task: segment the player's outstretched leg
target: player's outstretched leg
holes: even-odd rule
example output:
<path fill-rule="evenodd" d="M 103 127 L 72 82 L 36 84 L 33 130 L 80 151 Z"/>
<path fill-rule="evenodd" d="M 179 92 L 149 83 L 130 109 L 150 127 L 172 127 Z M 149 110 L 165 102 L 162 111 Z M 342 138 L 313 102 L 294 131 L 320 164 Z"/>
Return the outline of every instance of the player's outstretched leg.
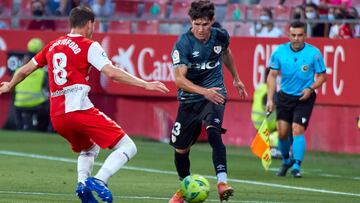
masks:
<path fill-rule="evenodd" d="M 233 196 L 234 190 L 232 187 L 227 184 L 227 167 L 226 152 L 226 148 L 222 141 L 221 134 L 221 129 L 212 125 L 208 125 L 206 128 L 208 139 L 213 151 L 212 156 L 214 168 L 216 172 L 218 183 L 217 187 L 220 201 L 228 201 L 229 197 Z"/>
<path fill-rule="evenodd" d="M 218 183 L 217 187 L 220 200 L 221 201 L 228 201 L 229 197 L 234 195 L 234 189 L 226 183 L 222 182 L 219 183 Z"/>
<path fill-rule="evenodd" d="M 90 189 L 84 184 L 80 182 L 77 185 L 76 191 L 75 191 L 77 196 L 78 196 L 82 203 L 98 203 L 98 202 L 93 195 Z"/>
<path fill-rule="evenodd" d="M 132 140 L 128 135 L 124 135 L 113 148 L 112 152 L 106 159 L 104 163 L 98 172 L 94 177 L 87 178 L 85 182 L 87 187 L 96 192 L 101 199 L 106 202 L 112 202 L 112 195 L 110 190 L 108 189 L 107 184 L 110 177 L 111 177 L 133 157 L 137 153 L 137 149 L 135 144 Z"/>
<path fill-rule="evenodd" d="M 112 203 L 113 199 L 111 191 L 108 188 L 106 184 L 102 181 L 93 177 L 90 177 L 85 180 L 86 186 L 87 187 L 91 190 L 96 192 L 101 199 L 105 202 L 110 203 Z"/>
<path fill-rule="evenodd" d="M 184 203 L 184 198 L 181 193 L 180 190 L 178 190 L 174 193 L 173 197 L 169 200 L 169 203 Z"/>

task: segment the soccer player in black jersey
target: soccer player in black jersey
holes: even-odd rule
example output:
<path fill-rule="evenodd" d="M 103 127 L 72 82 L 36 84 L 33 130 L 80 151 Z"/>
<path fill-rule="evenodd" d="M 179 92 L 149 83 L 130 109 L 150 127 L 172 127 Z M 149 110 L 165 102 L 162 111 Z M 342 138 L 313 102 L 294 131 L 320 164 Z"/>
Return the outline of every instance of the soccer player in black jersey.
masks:
<path fill-rule="evenodd" d="M 212 25 L 215 21 L 214 14 L 215 6 L 208 0 L 197 0 L 192 2 L 188 13 L 191 20 L 191 28 L 179 37 L 172 52 L 172 60 L 175 78 L 175 82 L 178 87 L 178 95 L 179 107 L 176 121 L 173 127 L 170 143 L 175 149 L 175 164 L 180 180 L 190 175 L 190 165 L 189 154 L 191 146 L 195 143 L 201 131 L 202 125 L 204 125 L 206 130 L 209 142 L 212 148 L 212 157 L 215 171 L 217 176 L 219 197 L 221 201 L 226 200 L 233 195 L 234 189 L 228 185 L 227 180 L 226 148 L 222 141 L 221 135 L 224 131 L 222 124 L 227 93 L 224 85 L 223 62 L 233 78 L 233 84 L 242 99 L 248 96 L 244 85 L 239 78 L 229 46 L 229 33 L 224 29 L 212 27 Z M 183 203 L 184 199 L 178 190 L 169 201 L 171 203 Z"/>

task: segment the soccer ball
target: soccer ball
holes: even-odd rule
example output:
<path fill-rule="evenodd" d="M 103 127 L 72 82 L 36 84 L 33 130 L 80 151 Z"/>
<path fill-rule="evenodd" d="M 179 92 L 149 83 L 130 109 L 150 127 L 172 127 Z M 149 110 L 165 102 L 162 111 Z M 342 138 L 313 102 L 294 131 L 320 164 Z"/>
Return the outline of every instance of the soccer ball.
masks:
<path fill-rule="evenodd" d="M 38 53 L 43 47 L 43 43 L 41 39 L 37 38 L 33 38 L 28 42 L 27 47 L 29 52 L 37 54 L 35 53 Z"/>
<path fill-rule="evenodd" d="M 181 182 L 180 189 L 181 193 L 186 201 L 190 203 L 197 203 L 204 202 L 207 198 L 209 194 L 210 188 L 210 187 L 209 183 L 207 179 L 200 175 L 194 174 L 195 175 L 190 175 L 184 178 Z"/>

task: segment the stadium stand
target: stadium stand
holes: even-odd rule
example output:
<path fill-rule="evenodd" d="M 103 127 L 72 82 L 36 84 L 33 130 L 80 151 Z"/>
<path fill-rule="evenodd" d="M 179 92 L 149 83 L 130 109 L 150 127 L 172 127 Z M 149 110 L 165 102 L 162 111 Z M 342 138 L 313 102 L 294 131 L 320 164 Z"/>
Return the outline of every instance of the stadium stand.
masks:
<path fill-rule="evenodd" d="M 56 21 L 55 19 L 56 31 L 60 31 L 67 32 L 69 31 L 69 23 L 67 19 L 57 19 Z"/>
<path fill-rule="evenodd" d="M 237 24 L 237 22 L 225 22 L 221 24 L 223 28 L 227 30 L 230 36 L 233 36 L 235 33 L 235 28 Z"/>
<path fill-rule="evenodd" d="M 31 16 L 31 1 L 26 1 L 22 0 L 20 3 L 20 6 L 19 15 L 24 16 Z"/>
<path fill-rule="evenodd" d="M 64 18 L 60 19 L 58 19 L 54 20 L 56 27 L 56 31 L 67 32 L 69 32 L 69 24 L 68 19 Z M 95 24 L 95 28 L 94 32 L 101 32 L 103 31 L 102 26 L 102 22 L 99 20 L 94 21 L 96 22 Z"/>
<path fill-rule="evenodd" d="M 260 17 L 261 10 L 264 8 L 261 6 L 255 5 L 257 6 L 253 6 L 249 7 L 249 12 L 248 19 L 254 19 L 258 20 Z"/>
<path fill-rule="evenodd" d="M 188 18 L 188 14 L 187 16 L 188 9 L 190 5 L 190 2 L 186 1 L 178 0 L 174 0 L 172 4 L 172 8 L 169 17 L 170 19 L 185 20 L 189 19 Z"/>
<path fill-rule="evenodd" d="M 273 19 L 278 20 L 289 20 L 292 12 L 292 8 L 290 7 L 281 6 L 277 6 L 272 8 L 273 18 Z M 260 6 L 253 6 L 249 8 L 249 10 L 248 15 L 249 13 L 248 19 L 259 19 L 261 11 L 264 7 Z"/>
<path fill-rule="evenodd" d="M 256 6 L 265 7 L 277 7 L 279 5 L 279 1 L 277 0 L 260 0 L 259 4 Z M 298 1 L 300 0 L 296 0 Z"/>
<path fill-rule="evenodd" d="M 166 16 L 168 1 L 166 0 L 153 0 L 152 2 L 148 1 L 149 2 L 144 2 L 144 9 L 142 13 L 141 18 L 146 19 L 155 19 L 153 18 L 160 19 L 164 19 Z"/>
<path fill-rule="evenodd" d="M 302 4 L 302 1 L 296 0 L 285 0 L 284 4 L 283 5 L 283 6 L 288 7 L 294 7 Z"/>
<path fill-rule="evenodd" d="M 20 18 L 18 22 L 18 29 L 26 29 L 29 25 L 32 20 L 33 19 Z"/>
<path fill-rule="evenodd" d="M 109 26 L 108 32 L 114 33 L 129 34 L 131 33 L 131 22 L 126 20 L 117 20 L 115 21 L 110 21 Z"/>
<path fill-rule="evenodd" d="M 281 6 L 283 7 L 276 7 L 272 9 L 273 15 L 273 19 L 280 20 L 289 20 L 291 15 L 291 11 L 292 11 L 291 7 L 285 7 Z"/>
<path fill-rule="evenodd" d="M 283 32 L 283 36 L 288 36 L 288 29 L 290 25 L 289 23 L 285 22 L 279 22 L 281 23 L 276 23 L 276 26 L 280 28 Z"/>
<path fill-rule="evenodd" d="M 123 0 L 114 0 L 115 6 L 115 16 L 117 17 L 130 18 L 134 18 L 138 17 L 138 8 L 139 2 L 135 1 Z"/>
<path fill-rule="evenodd" d="M 234 4 L 228 4 L 227 7 L 225 18 L 225 20 L 242 20 L 246 19 L 247 13 L 247 6 L 242 4 L 236 3 L 232 3 Z"/>
<path fill-rule="evenodd" d="M 213 0 L 212 2 L 216 5 L 223 5 L 228 3 L 228 0 Z"/>
<path fill-rule="evenodd" d="M 148 34 L 159 34 L 159 21 L 157 20 L 143 20 L 139 21 L 133 22 L 133 29 L 135 33 Z"/>
<path fill-rule="evenodd" d="M 358 11 L 359 13 L 360 11 L 360 0 L 352 0 L 352 6 L 356 8 Z"/>
<path fill-rule="evenodd" d="M 114 13 L 111 18 L 99 17 L 102 23 L 99 23 L 96 32 L 101 32 L 128 33 L 165 34 L 177 35 L 180 34 L 190 27 L 189 19 L 187 14 L 192 0 L 112 0 L 114 5 Z M 241 28 L 253 26 L 254 22 L 259 20 L 261 10 L 264 8 L 271 8 L 276 25 L 282 28 L 287 28 L 289 22 L 284 22 L 291 19 L 292 12 L 296 6 L 305 3 L 301 0 L 211 0 L 216 4 L 215 16 L 217 21 L 229 30 L 230 35 L 239 36 L 249 36 L 248 29 Z M 29 21 L 34 18 L 31 14 L 30 7 L 32 0 L 0 0 L 0 29 L 12 28 L 19 29 L 25 29 Z M 63 31 L 67 30 L 67 22 L 61 18 L 57 19 L 56 14 L 51 13 L 50 19 L 56 21 L 56 30 Z M 360 0 L 352 0 L 352 5 L 360 11 Z M 47 16 L 41 17 L 46 19 Z"/>
<path fill-rule="evenodd" d="M 159 33 L 161 34 L 165 34 L 178 35 L 180 34 L 187 29 L 187 26 L 184 26 L 184 24 L 180 22 L 163 21 L 163 20 L 159 22 Z M 186 22 L 185 25 L 187 25 Z"/>
<path fill-rule="evenodd" d="M 252 23 L 234 22 L 224 22 L 222 25 L 224 29 L 226 29 L 229 33 L 229 35 L 234 36 L 250 36 L 250 29 L 252 25 Z"/>
<path fill-rule="evenodd" d="M 4 17 L 5 16 L 10 16 L 11 14 L 12 9 L 11 9 L 13 5 L 12 3 L 14 2 L 11 0 L 1 0 L 0 3 L 0 16 Z"/>
<path fill-rule="evenodd" d="M 3 29 L 10 29 L 12 27 L 11 24 L 11 19 L 9 18 L 1 18 L 0 16 L 0 30 Z"/>

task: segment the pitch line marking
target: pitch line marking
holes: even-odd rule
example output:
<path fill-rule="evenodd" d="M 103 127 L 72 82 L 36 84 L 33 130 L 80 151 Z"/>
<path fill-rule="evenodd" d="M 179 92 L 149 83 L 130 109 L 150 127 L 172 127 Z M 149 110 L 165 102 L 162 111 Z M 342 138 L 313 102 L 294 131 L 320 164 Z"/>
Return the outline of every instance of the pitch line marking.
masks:
<path fill-rule="evenodd" d="M 32 192 L 8 191 L 1 191 L 0 189 L 0 194 L 10 194 L 29 195 L 36 195 L 59 196 L 63 196 L 74 197 L 75 194 L 62 193 L 58 193 L 38 192 Z M 170 199 L 167 197 L 161 197 L 141 196 L 118 196 L 114 195 L 113 197 L 115 198 L 122 199 L 139 199 L 158 200 L 162 200 L 167 201 Z M 229 202 L 246 203 L 282 203 L 280 202 L 273 202 L 265 201 L 267 202 L 256 201 L 236 200 L 229 200 Z M 208 199 L 205 201 L 210 202 L 219 202 L 219 200 L 217 199 Z"/>
<path fill-rule="evenodd" d="M 296 190 L 300 190 L 304 191 L 321 193 L 341 195 L 350 196 L 360 197 L 360 194 L 356 193 L 341 192 L 322 189 L 310 188 L 293 186 L 262 182 L 258 181 L 245 180 L 235 179 L 228 179 L 229 182 L 233 182 L 240 183 L 255 185 L 266 186 L 278 188 L 292 189 Z M 3 150 L 0 150 L 0 155 L 8 155 L 13 156 L 33 158 L 47 160 L 58 161 L 70 163 L 77 163 L 77 160 L 68 158 L 50 156 L 34 154 L 23 153 L 19 152 Z M 148 172 L 153 173 L 167 174 L 176 175 L 176 172 L 172 171 L 168 171 L 138 167 L 124 166 L 123 169 L 138 171 Z M 216 177 L 212 176 L 207 176 L 203 176 L 210 179 L 216 179 Z M 99 162 L 95 162 L 95 165 L 101 165 L 103 164 Z"/>

